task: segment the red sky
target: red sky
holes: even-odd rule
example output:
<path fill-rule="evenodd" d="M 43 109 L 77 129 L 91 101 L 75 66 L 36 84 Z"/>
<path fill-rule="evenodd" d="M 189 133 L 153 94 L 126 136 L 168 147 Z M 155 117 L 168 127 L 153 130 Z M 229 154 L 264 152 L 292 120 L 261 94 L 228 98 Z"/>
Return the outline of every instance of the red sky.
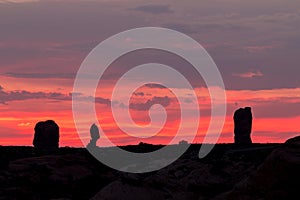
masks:
<path fill-rule="evenodd" d="M 300 27 L 294 25 L 300 23 L 300 3 L 295 1 L 288 5 L 284 0 L 270 0 L 243 2 L 233 0 L 195 1 L 184 2 L 180 1 L 155 1 L 151 2 L 134 0 L 122 1 L 73 1 L 71 6 L 68 0 L 54 1 L 0 1 L 0 145 L 32 145 L 34 125 L 39 121 L 53 119 L 60 125 L 60 146 L 82 146 L 75 127 L 72 112 L 72 97 L 73 85 L 76 73 L 84 59 L 99 42 L 114 34 L 132 28 L 147 26 L 157 26 L 175 29 L 188 35 L 204 46 L 217 65 L 224 80 L 227 98 L 227 114 L 225 124 L 218 143 L 233 142 L 233 111 L 240 107 L 251 106 L 254 118 L 252 138 L 254 142 L 282 142 L 300 133 L 300 102 L 299 55 Z M 154 61 L 163 63 L 183 71 L 195 87 L 200 109 L 200 127 L 194 142 L 201 142 L 206 132 L 210 117 L 210 98 L 204 83 L 195 74 L 184 61 L 164 52 L 149 52 L 131 54 L 115 62 L 107 72 L 102 85 L 97 88 L 96 96 L 98 100 L 96 106 L 99 122 L 112 141 L 120 145 L 135 144 L 141 141 L 164 144 L 171 140 L 175 133 L 179 122 L 179 107 L 176 99 L 168 89 L 142 86 L 132 95 L 130 111 L 133 120 L 141 126 L 149 121 L 148 108 L 151 103 L 163 103 L 169 116 L 164 128 L 157 136 L 147 139 L 134 138 L 126 135 L 117 128 L 112 119 L 109 107 L 110 92 L 118 76 L 133 66 Z M 114 104 L 121 117 L 129 108 L 120 100 Z M 189 105 L 191 91 L 181 87 L 182 94 L 186 99 L 185 103 Z M 190 116 L 191 122 L 198 120 Z M 157 110 L 154 114 L 159 115 L 161 111 Z M 99 140 L 98 145 L 106 145 Z M 191 135 L 187 130 L 186 136 Z"/>

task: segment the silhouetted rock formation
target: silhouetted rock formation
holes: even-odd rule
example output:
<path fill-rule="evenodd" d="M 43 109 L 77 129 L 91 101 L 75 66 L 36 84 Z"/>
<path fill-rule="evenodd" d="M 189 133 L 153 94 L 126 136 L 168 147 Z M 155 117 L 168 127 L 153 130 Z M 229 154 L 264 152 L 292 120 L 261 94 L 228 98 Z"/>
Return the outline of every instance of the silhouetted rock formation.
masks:
<path fill-rule="evenodd" d="M 46 121 L 42 121 L 37 123 L 34 129 L 35 131 L 33 142 L 34 147 L 38 150 L 54 150 L 58 148 L 59 146 L 59 126 L 52 120 L 48 120 Z"/>
<path fill-rule="evenodd" d="M 251 144 L 252 142 L 251 138 L 252 122 L 252 118 L 251 107 L 244 107 L 246 108 L 241 108 L 235 111 L 233 119 L 234 119 L 234 135 L 235 133 L 234 139 L 236 144 Z"/>
<path fill-rule="evenodd" d="M 90 142 L 87 146 L 87 148 L 94 148 L 98 145 L 96 145 L 97 141 L 100 137 L 99 131 L 98 127 L 94 124 L 90 127 L 90 132 L 91 138 Z"/>

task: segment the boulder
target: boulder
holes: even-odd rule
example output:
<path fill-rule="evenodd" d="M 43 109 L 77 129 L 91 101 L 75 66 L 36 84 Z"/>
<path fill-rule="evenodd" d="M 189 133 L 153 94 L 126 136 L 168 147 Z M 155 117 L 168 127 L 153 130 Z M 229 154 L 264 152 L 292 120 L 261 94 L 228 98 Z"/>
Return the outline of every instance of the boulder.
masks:
<path fill-rule="evenodd" d="M 48 120 L 46 121 L 42 121 L 37 123 L 34 129 L 35 130 L 33 142 L 33 147 L 34 145 L 35 149 L 42 150 L 48 150 L 57 149 L 59 146 L 59 126 L 52 120 Z"/>

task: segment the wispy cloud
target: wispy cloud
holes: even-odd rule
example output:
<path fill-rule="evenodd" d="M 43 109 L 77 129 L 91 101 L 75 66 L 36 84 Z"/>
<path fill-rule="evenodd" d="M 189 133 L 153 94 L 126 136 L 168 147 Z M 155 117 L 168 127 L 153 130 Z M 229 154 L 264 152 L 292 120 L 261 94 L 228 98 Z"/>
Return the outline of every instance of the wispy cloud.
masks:
<path fill-rule="evenodd" d="M 32 125 L 32 123 L 30 122 L 21 122 L 23 123 L 18 123 L 17 126 L 20 127 L 27 127 Z"/>
<path fill-rule="evenodd" d="M 261 45 L 251 46 L 247 46 L 243 47 L 243 49 L 250 53 L 258 53 L 273 49 L 279 46 L 279 44 L 272 44 L 270 45 Z"/>
<path fill-rule="evenodd" d="M 263 73 L 261 71 L 257 70 L 255 71 L 251 71 L 243 73 L 234 73 L 233 76 L 235 76 L 243 78 L 249 78 L 258 77 L 262 77 L 263 75 Z"/>

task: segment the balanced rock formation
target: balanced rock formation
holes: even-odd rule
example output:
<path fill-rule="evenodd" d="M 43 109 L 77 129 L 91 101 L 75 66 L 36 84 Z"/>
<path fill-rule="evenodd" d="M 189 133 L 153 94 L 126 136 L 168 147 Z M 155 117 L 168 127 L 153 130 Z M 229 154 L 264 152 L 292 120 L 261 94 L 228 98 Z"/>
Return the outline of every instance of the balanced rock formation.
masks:
<path fill-rule="evenodd" d="M 251 107 L 247 107 L 243 108 L 239 108 L 239 109 L 235 111 L 233 119 L 234 119 L 234 139 L 236 144 L 251 144 L 252 142 L 251 138 L 252 122 L 252 118 Z"/>
<path fill-rule="evenodd" d="M 100 137 L 99 131 L 98 127 L 94 124 L 90 127 L 90 132 L 91 138 L 90 142 L 87 146 L 87 148 L 95 148 L 96 146 L 97 141 Z"/>
<path fill-rule="evenodd" d="M 48 120 L 46 121 L 42 121 L 37 123 L 34 129 L 35 131 L 33 142 L 34 147 L 39 150 L 53 150 L 58 148 L 59 146 L 59 126 L 52 120 Z"/>

